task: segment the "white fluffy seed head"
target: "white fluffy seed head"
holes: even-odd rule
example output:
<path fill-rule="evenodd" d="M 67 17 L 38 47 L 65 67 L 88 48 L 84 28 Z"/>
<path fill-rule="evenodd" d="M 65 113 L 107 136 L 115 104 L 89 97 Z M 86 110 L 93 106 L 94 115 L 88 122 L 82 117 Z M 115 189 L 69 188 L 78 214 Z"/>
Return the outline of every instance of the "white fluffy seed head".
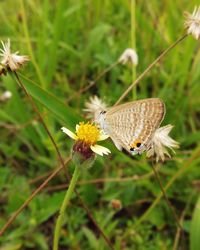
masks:
<path fill-rule="evenodd" d="M 96 96 L 92 96 L 94 97 L 90 97 L 89 102 L 88 100 L 85 104 L 85 109 L 84 107 L 83 111 L 86 112 L 88 118 L 89 118 L 95 121 L 97 118 L 97 117 L 102 110 L 106 110 L 107 109 L 107 105 L 99 98 Z"/>
<path fill-rule="evenodd" d="M 18 52 L 12 53 L 11 52 L 11 46 L 9 38 L 7 42 L 8 43 L 5 43 L 1 42 L 3 48 L 1 49 L 0 50 L 0 55 L 2 58 L 1 63 L 0 63 L 5 69 L 13 71 L 16 71 L 25 64 L 29 60 L 28 56 L 22 55 L 18 55 Z"/>
<path fill-rule="evenodd" d="M 119 63 L 125 64 L 129 62 L 133 65 L 135 65 L 135 67 L 138 63 L 138 56 L 135 50 L 131 48 L 127 48 L 122 54 L 118 60 Z"/>
<path fill-rule="evenodd" d="M 192 35 L 196 40 L 200 39 L 200 6 L 196 7 L 195 6 L 193 13 L 191 14 L 187 12 L 185 12 L 185 19 L 184 26 L 186 27 L 187 31 L 187 33 Z"/>
<path fill-rule="evenodd" d="M 158 128 L 155 132 L 150 143 L 150 146 L 148 150 L 147 151 L 147 157 L 156 156 L 156 160 L 157 162 L 160 158 L 163 162 L 165 160 L 165 156 L 166 154 L 169 158 L 170 156 L 170 155 L 166 148 L 170 148 L 173 151 L 174 148 L 178 148 L 179 147 L 179 143 L 171 138 L 168 134 L 169 134 L 173 127 L 173 126 L 169 124 L 163 127 Z"/>

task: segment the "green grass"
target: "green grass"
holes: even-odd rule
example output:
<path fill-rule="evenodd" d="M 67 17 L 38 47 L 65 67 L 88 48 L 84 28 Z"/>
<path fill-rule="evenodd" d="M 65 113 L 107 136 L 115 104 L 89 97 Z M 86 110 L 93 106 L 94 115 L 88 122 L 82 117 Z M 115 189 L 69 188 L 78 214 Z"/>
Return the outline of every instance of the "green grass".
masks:
<path fill-rule="evenodd" d="M 73 142 L 62 133 L 60 127 L 65 126 L 73 130 L 77 122 L 86 119 L 82 109 L 90 96 L 97 95 L 110 105 L 114 104 L 120 96 L 131 83 L 135 73 L 130 66 L 117 65 L 96 83 L 94 87 L 80 95 L 76 95 L 79 89 L 88 85 L 97 75 L 116 61 L 125 49 L 136 42 L 139 63 L 136 69 L 138 77 L 152 61 L 163 51 L 184 34 L 183 21 L 183 12 L 187 10 L 192 12 L 194 6 L 198 4 L 198 0 L 156 1 L 136 1 L 135 19 L 136 23 L 136 32 L 134 37 L 134 27 L 131 28 L 131 6 L 128 0 L 111 1 L 101 0 L 71 0 L 45 1 L 31 0 L 27 1 L 19 0 L 15 1 L 8 0 L 0 2 L 0 39 L 6 41 L 8 37 L 11 39 L 13 51 L 19 50 L 21 54 L 29 54 L 30 62 L 21 70 L 20 78 L 35 101 L 64 158 L 68 158 Z M 131 158 L 116 149 L 110 141 L 105 144 L 113 151 L 109 157 L 98 157 L 92 168 L 81 174 L 77 189 L 98 224 L 110 240 L 115 249 L 137 250 L 184 249 L 198 250 L 199 242 L 198 236 L 200 219 L 198 206 L 199 202 L 198 183 L 200 176 L 200 126 L 198 117 L 200 113 L 200 57 L 199 42 L 189 36 L 157 64 L 137 86 L 137 98 L 158 97 L 162 98 L 166 104 L 167 113 L 162 125 L 169 124 L 175 125 L 171 134 L 174 139 L 180 142 L 180 148 L 172 158 L 163 163 L 158 163 L 160 177 L 169 199 L 179 217 L 181 217 L 185 235 L 175 244 L 177 229 L 175 220 L 161 193 L 159 186 L 152 172 L 151 163 L 144 155 Z M 51 142 L 32 109 L 23 92 L 9 75 L 0 78 L 0 94 L 5 90 L 12 91 L 12 98 L 6 102 L 0 102 L 0 223 L 0 229 L 12 214 L 42 181 L 30 182 L 35 178 L 53 170 L 59 165 L 56 154 Z M 39 193 L 0 238 L 0 250 L 32 249 L 51 250 L 55 221 L 67 187 L 60 189 L 45 189 Z M 104 250 L 109 249 L 103 238 L 93 224 L 75 195 L 66 213 L 59 249 L 91 249 Z M 48 184 L 52 188 L 67 182 L 64 175 L 62 172 Z M 113 199 L 119 199 L 122 204 L 122 210 L 114 210 L 110 204 Z M 115 182 L 90 183 L 96 179 L 106 179 L 117 178 Z M 126 181 L 118 178 L 137 176 L 142 177 L 137 180 Z M 125 100 L 131 100 L 136 91 L 132 91 Z M 69 172 L 73 173 L 73 165 L 69 164 Z"/>

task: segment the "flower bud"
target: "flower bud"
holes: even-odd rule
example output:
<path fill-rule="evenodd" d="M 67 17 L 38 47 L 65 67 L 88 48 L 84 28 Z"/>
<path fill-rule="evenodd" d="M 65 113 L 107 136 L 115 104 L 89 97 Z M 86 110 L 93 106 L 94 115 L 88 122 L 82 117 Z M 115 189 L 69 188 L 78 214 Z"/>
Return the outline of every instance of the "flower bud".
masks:
<path fill-rule="evenodd" d="M 95 159 L 95 154 L 91 149 L 89 144 L 83 141 L 79 140 L 74 144 L 72 151 L 72 159 L 77 165 L 81 165 L 81 167 L 86 168 L 90 168 L 92 165 Z"/>

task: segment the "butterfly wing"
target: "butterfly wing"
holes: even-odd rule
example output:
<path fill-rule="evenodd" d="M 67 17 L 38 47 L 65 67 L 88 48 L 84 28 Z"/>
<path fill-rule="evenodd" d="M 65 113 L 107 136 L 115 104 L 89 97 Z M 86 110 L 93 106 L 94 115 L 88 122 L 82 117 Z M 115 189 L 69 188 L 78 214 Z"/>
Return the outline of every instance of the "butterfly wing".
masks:
<path fill-rule="evenodd" d="M 140 152 L 144 151 L 152 137 L 155 131 L 159 126 L 162 121 L 165 114 L 165 106 L 163 102 L 158 98 L 150 98 L 127 103 L 114 107 L 108 110 L 106 114 L 105 119 L 106 127 L 108 131 L 107 132 L 119 150 L 120 149 L 124 148 L 128 151 L 132 151 L 136 148 L 140 148 Z"/>

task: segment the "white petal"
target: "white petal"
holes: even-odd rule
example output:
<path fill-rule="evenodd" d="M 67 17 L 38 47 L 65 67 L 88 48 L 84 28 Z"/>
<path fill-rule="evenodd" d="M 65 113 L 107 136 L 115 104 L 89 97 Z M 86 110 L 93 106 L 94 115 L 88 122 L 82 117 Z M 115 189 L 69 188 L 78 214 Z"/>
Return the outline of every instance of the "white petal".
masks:
<path fill-rule="evenodd" d="M 98 141 L 102 141 L 107 139 L 108 137 L 109 139 L 109 135 L 105 134 L 102 132 L 101 133 L 99 137 Z"/>
<path fill-rule="evenodd" d="M 95 153 L 99 154 L 99 155 L 103 156 L 103 154 L 107 155 L 112 152 L 107 148 L 96 144 L 97 145 L 91 146 L 90 145 L 91 150 Z"/>
<path fill-rule="evenodd" d="M 76 124 L 76 132 L 77 132 L 80 126 L 79 124 Z"/>
<path fill-rule="evenodd" d="M 64 127 L 62 127 L 61 130 L 71 138 L 75 140 L 77 139 L 77 137 L 73 132 L 68 129 Z"/>

